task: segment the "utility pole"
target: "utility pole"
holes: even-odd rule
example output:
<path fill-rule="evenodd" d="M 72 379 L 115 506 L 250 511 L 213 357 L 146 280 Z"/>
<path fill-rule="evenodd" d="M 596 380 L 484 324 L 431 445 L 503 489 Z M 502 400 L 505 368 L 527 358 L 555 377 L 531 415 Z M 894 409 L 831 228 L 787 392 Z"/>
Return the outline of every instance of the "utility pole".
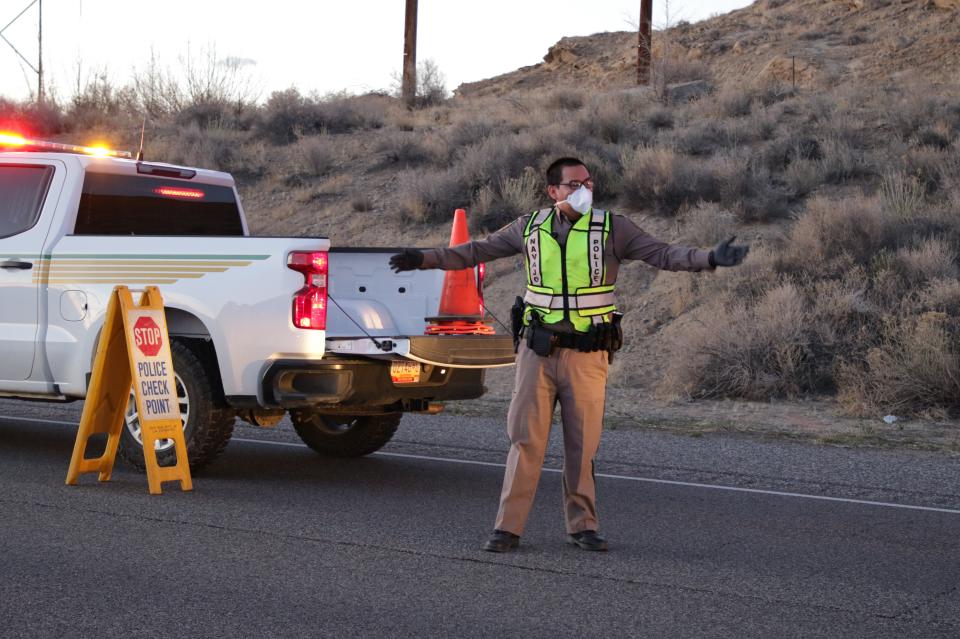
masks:
<path fill-rule="evenodd" d="M 416 72 L 416 49 L 418 0 L 406 0 L 404 54 L 401 92 L 404 103 L 409 107 L 413 106 L 415 100 L 417 83 Z"/>
<path fill-rule="evenodd" d="M 653 0 L 641 0 L 638 42 L 637 83 L 640 85 L 645 85 L 650 83 L 651 74 L 652 44 L 652 18 Z"/>
<path fill-rule="evenodd" d="M 42 42 L 42 21 L 43 13 L 42 9 L 43 5 L 42 0 L 38 0 L 38 85 L 38 89 L 37 93 L 38 97 L 38 104 L 44 104 L 44 90 L 43 67 Z"/>

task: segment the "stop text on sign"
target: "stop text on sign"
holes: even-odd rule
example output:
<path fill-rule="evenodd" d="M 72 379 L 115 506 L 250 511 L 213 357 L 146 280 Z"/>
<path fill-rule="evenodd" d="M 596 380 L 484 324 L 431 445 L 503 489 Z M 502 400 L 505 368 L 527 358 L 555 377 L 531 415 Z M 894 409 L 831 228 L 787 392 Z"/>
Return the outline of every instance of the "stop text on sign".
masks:
<path fill-rule="evenodd" d="M 137 348 L 145 355 L 151 357 L 156 356 L 163 344 L 162 331 L 152 318 L 147 316 L 142 316 L 136 320 L 133 329 L 134 342 Z"/>

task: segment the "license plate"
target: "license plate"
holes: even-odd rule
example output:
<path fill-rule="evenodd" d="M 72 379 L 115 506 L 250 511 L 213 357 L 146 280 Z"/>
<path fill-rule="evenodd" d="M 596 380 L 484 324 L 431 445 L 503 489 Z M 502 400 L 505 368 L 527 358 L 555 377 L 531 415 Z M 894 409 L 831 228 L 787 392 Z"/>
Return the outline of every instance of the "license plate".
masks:
<path fill-rule="evenodd" d="M 392 382 L 396 384 L 409 383 L 418 383 L 420 379 L 421 366 L 419 362 L 401 361 L 392 361 L 390 370 Z"/>

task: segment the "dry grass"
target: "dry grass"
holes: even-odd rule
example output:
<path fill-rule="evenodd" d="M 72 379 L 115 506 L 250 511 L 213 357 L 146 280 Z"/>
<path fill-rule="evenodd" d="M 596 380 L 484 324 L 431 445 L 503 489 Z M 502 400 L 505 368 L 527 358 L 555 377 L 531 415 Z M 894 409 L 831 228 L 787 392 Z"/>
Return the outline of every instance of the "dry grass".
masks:
<path fill-rule="evenodd" d="M 882 342 L 868 351 L 863 361 L 846 363 L 840 370 L 839 398 L 851 413 L 871 415 L 893 413 L 901 415 L 922 414 L 934 417 L 955 416 L 960 405 L 960 353 L 957 346 L 959 334 L 955 320 L 942 313 L 930 312 L 914 317 L 901 317 L 888 321 L 884 328 Z"/>

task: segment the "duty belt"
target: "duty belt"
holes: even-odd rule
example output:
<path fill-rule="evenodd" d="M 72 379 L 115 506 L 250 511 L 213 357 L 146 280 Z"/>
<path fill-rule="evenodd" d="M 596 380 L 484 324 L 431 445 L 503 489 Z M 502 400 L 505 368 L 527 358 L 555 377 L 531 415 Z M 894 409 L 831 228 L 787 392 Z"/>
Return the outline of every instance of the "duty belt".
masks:
<path fill-rule="evenodd" d="M 582 333 L 557 332 L 543 326 L 524 326 L 522 335 L 525 337 L 529 335 L 531 331 L 549 333 L 551 337 L 551 343 L 554 347 L 575 349 L 579 348 L 582 337 Z"/>

